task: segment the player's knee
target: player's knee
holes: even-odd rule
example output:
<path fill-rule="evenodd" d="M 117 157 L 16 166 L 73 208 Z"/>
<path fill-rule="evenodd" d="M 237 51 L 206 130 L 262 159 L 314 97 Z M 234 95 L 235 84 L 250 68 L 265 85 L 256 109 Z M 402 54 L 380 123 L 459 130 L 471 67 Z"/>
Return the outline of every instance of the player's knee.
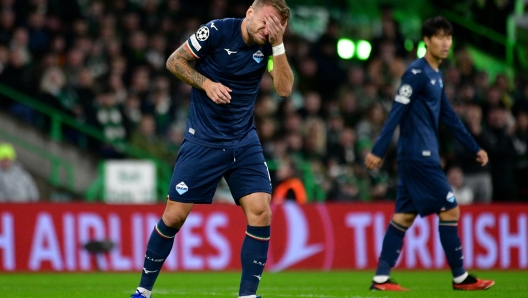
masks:
<path fill-rule="evenodd" d="M 187 217 L 192 209 L 194 204 L 190 203 L 184 203 L 168 200 L 167 199 L 167 204 L 164 212 L 162 218 L 163 222 L 169 227 L 176 229 L 180 229 L 183 225 Z"/>
<path fill-rule="evenodd" d="M 406 213 L 395 213 L 393 217 L 393 221 L 402 226 L 406 227 L 410 227 L 413 223 L 417 215 L 418 214 Z"/>
<path fill-rule="evenodd" d="M 169 227 L 176 229 L 180 229 L 183 225 L 187 217 L 188 216 L 182 214 L 165 212 L 162 217 L 163 222 Z"/>
<path fill-rule="evenodd" d="M 260 208 L 252 210 L 251 214 L 248 214 L 248 224 L 254 226 L 268 226 L 271 224 L 272 212 L 270 208 L 269 207 Z"/>
<path fill-rule="evenodd" d="M 456 207 L 445 211 L 440 212 L 439 215 L 440 220 L 445 221 L 458 221 L 460 217 L 460 209 L 457 205 Z"/>

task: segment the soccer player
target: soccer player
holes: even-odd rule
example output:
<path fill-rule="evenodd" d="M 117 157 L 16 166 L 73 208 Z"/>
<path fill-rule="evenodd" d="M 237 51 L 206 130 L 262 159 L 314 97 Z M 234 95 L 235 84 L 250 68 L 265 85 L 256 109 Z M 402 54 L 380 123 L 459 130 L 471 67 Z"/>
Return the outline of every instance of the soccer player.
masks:
<path fill-rule="evenodd" d="M 453 110 L 444 91 L 441 73 L 438 68 L 442 60 L 446 58 L 452 43 L 452 25 L 444 17 L 439 16 L 428 19 L 423 23 L 422 34 L 427 50 L 424 57 L 413 62 L 404 74 L 388 118 L 372 150 L 365 159 L 367 169 L 374 169 L 379 167 L 386 152 L 395 129 L 399 124 L 400 130 L 397 152 L 398 172 L 399 176 L 395 212 L 386 232 L 377 269 L 370 289 L 382 291 L 407 291 L 389 278 L 391 270 L 394 266 L 401 251 L 405 233 L 419 213 L 423 217 L 434 213 L 438 214 L 440 240 L 453 276 L 452 287 L 457 290 L 484 290 L 493 286 L 494 281 L 480 279 L 468 274 L 464 268 L 461 242 L 458 233 L 458 222 L 460 215 L 460 210 L 440 164 L 438 137 L 439 120 L 443 121 L 463 144 L 476 155 L 476 161 L 483 166 L 488 162 L 487 153 L 480 148 L 465 128 Z"/>
<path fill-rule="evenodd" d="M 241 206 L 247 220 L 247 227 L 241 251 L 242 272 L 238 297 L 257 298 L 256 293 L 266 262 L 270 236 L 271 211 L 270 206 L 272 188 L 268 170 L 254 124 L 253 113 L 258 88 L 264 72 L 268 69 L 278 96 L 285 97 L 290 94 L 293 86 L 293 74 L 286 57 L 283 42 L 283 36 L 291 13 L 284 0 L 255 0 L 248 9 L 244 19 L 229 18 L 211 21 L 201 27 L 168 58 L 166 65 L 169 71 L 184 82 L 192 86 L 190 109 L 185 134 L 171 181 L 166 208 L 161 218 L 154 228 L 147 245 L 141 281 L 132 297 L 150 297 L 153 286 L 166 258 L 170 253 L 175 235 L 183 225 L 194 204 L 210 204 L 218 183 L 223 176 L 228 184 L 236 203 Z"/>

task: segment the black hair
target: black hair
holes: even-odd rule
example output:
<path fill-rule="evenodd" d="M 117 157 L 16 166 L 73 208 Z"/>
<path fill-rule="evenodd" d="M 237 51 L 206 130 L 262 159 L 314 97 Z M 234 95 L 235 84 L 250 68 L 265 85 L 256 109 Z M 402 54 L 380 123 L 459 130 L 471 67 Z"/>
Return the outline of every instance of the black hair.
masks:
<path fill-rule="evenodd" d="M 453 28 L 451 23 L 446 19 L 442 16 L 436 16 L 426 20 L 423 24 L 422 29 L 422 37 L 427 37 L 429 38 L 437 34 L 441 31 L 446 35 L 452 35 L 453 31 Z"/>

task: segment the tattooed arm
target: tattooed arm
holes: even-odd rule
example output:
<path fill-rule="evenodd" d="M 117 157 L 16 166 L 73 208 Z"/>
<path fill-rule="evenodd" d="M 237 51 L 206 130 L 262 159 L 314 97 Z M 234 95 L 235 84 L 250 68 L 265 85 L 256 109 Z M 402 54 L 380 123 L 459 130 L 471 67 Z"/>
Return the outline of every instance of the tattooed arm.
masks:
<path fill-rule="evenodd" d="M 231 90 L 222 84 L 214 82 L 209 79 L 195 70 L 191 64 L 196 60 L 185 46 L 186 45 L 181 45 L 176 51 L 171 54 L 166 63 L 166 68 L 179 79 L 195 88 L 204 90 L 210 99 L 217 104 L 228 104 L 231 98 L 230 94 Z"/>

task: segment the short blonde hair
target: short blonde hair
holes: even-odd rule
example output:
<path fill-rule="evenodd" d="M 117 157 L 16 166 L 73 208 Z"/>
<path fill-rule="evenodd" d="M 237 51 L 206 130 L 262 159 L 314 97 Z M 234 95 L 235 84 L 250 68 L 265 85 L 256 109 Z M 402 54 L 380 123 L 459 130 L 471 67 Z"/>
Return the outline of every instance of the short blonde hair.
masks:
<path fill-rule="evenodd" d="M 274 7 L 284 19 L 283 21 L 288 21 L 290 17 L 290 9 L 287 5 L 285 1 L 286 0 L 255 0 L 252 5 L 253 7 L 257 7 L 270 6 Z"/>

